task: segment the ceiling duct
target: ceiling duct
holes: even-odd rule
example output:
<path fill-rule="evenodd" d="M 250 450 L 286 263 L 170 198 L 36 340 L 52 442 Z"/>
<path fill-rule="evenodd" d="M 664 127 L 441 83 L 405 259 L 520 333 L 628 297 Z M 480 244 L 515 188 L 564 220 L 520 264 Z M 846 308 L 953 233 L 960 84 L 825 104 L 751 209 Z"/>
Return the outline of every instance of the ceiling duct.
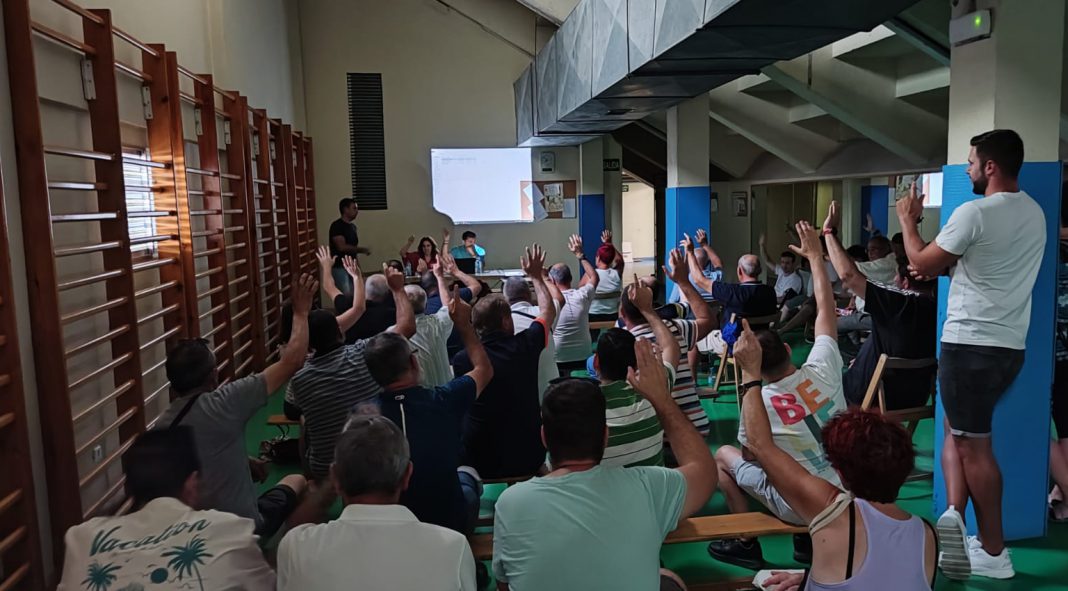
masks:
<path fill-rule="evenodd" d="M 858 32 L 871 30 L 914 4 L 918 0 L 581 0 L 514 85 L 518 144 L 524 146 L 577 144 L 625 125 L 779 61 L 793 59 Z"/>

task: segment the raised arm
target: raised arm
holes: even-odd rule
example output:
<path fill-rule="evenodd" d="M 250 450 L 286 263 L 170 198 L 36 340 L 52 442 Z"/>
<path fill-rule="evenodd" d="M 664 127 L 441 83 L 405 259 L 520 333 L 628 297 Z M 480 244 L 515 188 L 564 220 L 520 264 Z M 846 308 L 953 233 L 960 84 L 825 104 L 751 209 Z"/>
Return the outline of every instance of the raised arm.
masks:
<path fill-rule="evenodd" d="M 840 218 L 837 201 L 832 201 L 829 208 L 828 215 L 823 225 L 823 232 L 830 260 L 843 285 L 854 294 L 864 298 L 866 293 L 867 279 L 848 255 L 837 237 Z"/>
<path fill-rule="evenodd" d="M 365 283 L 362 272 L 356 259 L 346 254 L 342 259 L 343 266 L 352 279 L 353 287 L 352 304 L 350 308 L 336 318 L 340 329 L 343 333 L 349 330 L 359 319 L 366 312 Z"/>
<path fill-rule="evenodd" d="M 898 201 L 896 205 L 897 213 L 902 230 L 904 246 L 912 269 L 919 275 L 934 277 L 940 275 L 949 267 L 955 264 L 960 257 L 943 249 L 935 242 L 925 243 L 919 232 L 918 225 L 923 213 L 922 197 L 917 195 L 915 182 L 911 187 L 909 196 Z"/>
<path fill-rule="evenodd" d="M 471 308 L 457 293 L 453 293 L 450 300 L 449 313 L 455 328 L 460 335 L 464 348 L 473 367 L 466 375 L 476 383 L 476 393 L 480 395 L 495 374 L 489 358 L 473 327 L 471 320 Z"/>
<path fill-rule="evenodd" d="M 654 355 L 651 343 L 646 339 L 638 339 L 635 343 L 637 370 L 628 368 L 628 383 L 651 403 L 664 430 L 665 435 L 678 462 L 678 469 L 686 480 L 686 495 L 680 519 L 690 516 L 703 507 L 716 489 L 717 481 L 717 469 L 707 444 L 673 399 L 667 381 L 667 373 L 661 361 Z"/>
<path fill-rule="evenodd" d="M 383 271 L 394 300 L 396 315 L 396 323 L 386 330 L 402 335 L 407 338 L 411 338 L 416 333 L 416 327 L 413 309 L 404 289 L 405 277 L 403 273 L 394 269 L 383 263 Z"/>
<path fill-rule="evenodd" d="M 653 294 L 650 288 L 641 284 L 635 274 L 633 283 L 626 287 L 629 301 L 637 307 L 645 321 L 653 331 L 657 345 L 661 348 L 662 361 L 666 364 L 670 365 L 673 369 L 677 369 L 680 356 L 680 348 L 677 340 L 663 320 L 658 316 L 653 306 Z"/>
<path fill-rule="evenodd" d="M 705 276 L 696 258 L 695 253 L 688 250 L 686 252 L 686 264 L 689 269 L 691 281 L 706 292 L 711 293 L 714 280 Z"/>
<path fill-rule="evenodd" d="M 543 276 L 545 257 L 545 251 L 536 243 L 525 249 L 525 254 L 520 257 L 520 264 L 522 269 L 531 280 L 535 291 L 539 308 L 539 318 L 543 323 L 547 333 L 552 329 L 556 316 L 556 306 L 553 301 Z"/>
<path fill-rule="evenodd" d="M 441 301 L 442 307 L 448 309 L 452 299 L 452 294 L 445 276 L 444 266 L 441 261 L 442 254 L 439 253 L 438 262 L 433 265 L 433 273 L 437 281 L 438 289 L 438 294 Z"/>
<path fill-rule="evenodd" d="M 704 229 L 696 229 L 695 237 L 698 245 L 705 251 L 713 268 L 717 269 L 721 269 L 723 265 L 720 257 L 709 244 L 707 234 Z"/>
<path fill-rule="evenodd" d="M 451 236 L 451 232 L 446 228 L 442 228 L 442 245 L 439 254 L 442 253 L 449 253 L 449 244 Z"/>
<path fill-rule="evenodd" d="M 603 244 L 612 244 L 615 254 L 612 266 L 620 275 L 622 277 L 624 271 L 625 263 L 621 250 L 615 247 L 612 241 L 613 235 L 611 231 L 607 229 L 603 229 L 601 237 Z"/>
<path fill-rule="evenodd" d="M 826 481 L 811 474 L 788 454 L 776 446 L 772 437 L 768 415 L 760 389 L 761 377 L 761 344 L 749 327 L 748 320 L 742 319 L 743 331 L 734 347 L 734 357 L 742 372 L 742 383 L 756 383 L 743 396 L 741 415 L 747 437 L 747 447 L 756 457 L 777 490 L 806 523 L 810 523 L 838 494 L 838 489 Z"/>
<path fill-rule="evenodd" d="M 320 245 L 316 252 L 316 257 L 319 263 L 320 269 L 320 279 L 322 288 L 331 302 L 339 295 L 341 295 L 341 291 L 337 288 L 332 276 L 333 258 L 330 254 L 329 250 L 326 246 Z"/>
<path fill-rule="evenodd" d="M 275 392 L 287 382 L 303 366 L 307 356 L 309 339 L 308 316 L 314 296 L 320 287 L 317 280 L 309 274 L 301 274 L 298 280 L 293 282 L 291 299 L 293 312 L 292 327 L 290 338 L 283 348 L 279 359 L 262 372 L 268 394 Z"/>
<path fill-rule="evenodd" d="M 549 292 L 551 298 L 556 304 L 557 308 L 562 307 L 566 301 L 558 286 L 556 286 L 554 282 L 548 280 L 548 268 L 542 268 L 542 280 Z"/>
<path fill-rule="evenodd" d="M 714 321 L 711 310 L 695 289 L 690 279 L 689 266 L 683 262 L 682 256 L 677 249 L 672 249 L 670 259 L 670 267 L 665 267 L 664 271 L 678 286 L 682 295 L 690 305 L 695 317 L 697 328 L 696 340 L 702 339 L 714 329 Z M 684 234 L 684 242 L 686 243 L 687 259 L 694 258 L 692 241 L 689 236 Z M 704 278 L 703 273 L 696 276 Z"/>
<path fill-rule="evenodd" d="M 569 237 L 568 244 L 568 249 L 575 255 L 584 271 L 585 275 L 581 284 L 582 285 L 588 284 L 597 287 L 599 280 L 599 276 L 594 267 L 584 256 L 582 239 L 578 234 L 574 234 Z"/>
<path fill-rule="evenodd" d="M 806 221 L 797 222 L 796 228 L 800 239 L 801 247 L 790 245 L 789 248 L 798 255 L 808 259 L 812 276 L 813 286 L 817 309 L 817 314 L 814 324 L 814 331 L 816 336 L 824 335 L 837 339 L 837 319 L 834 295 L 827 271 L 822 259 L 822 247 L 819 240 L 820 233 Z"/>
<path fill-rule="evenodd" d="M 765 234 L 761 233 L 758 240 L 759 249 L 762 263 L 770 272 L 774 272 L 776 265 L 772 260 L 767 250 L 766 243 L 766 238 Z"/>
<path fill-rule="evenodd" d="M 442 251 L 439 255 L 439 259 L 445 267 L 445 271 L 453 277 L 463 283 L 471 292 L 473 297 L 478 297 L 481 292 L 481 284 L 472 276 L 468 275 L 458 268 L 453 257 Z"/>
<path fill-rule="evenodd" d="M 411 247 L 415 240 L 415 236 L 410 235 L 407 240 L 405 245 L 400 249 L 399 254 L 399 259 L 403 262 L 409 252 Z"/>

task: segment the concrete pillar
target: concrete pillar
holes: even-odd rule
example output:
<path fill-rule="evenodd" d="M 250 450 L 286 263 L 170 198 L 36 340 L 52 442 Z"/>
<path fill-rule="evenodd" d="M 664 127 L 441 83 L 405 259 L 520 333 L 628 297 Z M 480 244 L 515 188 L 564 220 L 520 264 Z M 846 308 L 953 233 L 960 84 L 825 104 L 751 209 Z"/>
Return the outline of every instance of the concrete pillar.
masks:
<path fill-rule="evenodd" d="M 991 38 L 952 48 L 948 151 L 941 222 L 944 226 L 958 205 L 981 196 L 973 195 L 965 172 L 970 137 L 995 128 L 1015 129 L 1025 142 L 1025 161 L 1019 185 L 1041 205 L 1046 215 L 1047 233 L 1046 251 L 1034 289 L 1025 364 L 1017 379 L 995 410 L 993 444 L 1004 479 L 1003 520 L 1006 538 L 1010 540 L 1044 535 L 1047 521 L 1045 500 L 1048 483 L 1048 455 L 1056 296 L 1057 231 L 1059 221 L 1062 165 L 1058 160 L 1065 8 L 1061 0 L 1001 0 L 992 8 L 993 30 Z M 934 487 L 935 515 L 940 514 L 947 505 L 942 469 L 937 459 L 944 437 L 942 426 L 943 411 L 939 403 L 936 425 L 936 479 Z M 939 289 L 939 318 L 944 318 L 950 278 L 941 278 Z M 975 533 L 975 516 L 970 505 L 967 520 L 970 533 Z"/>
<path fill-rule="evenodd" d="M 606 213 L 604 183 L 604 147 L 602 137 L 585 143 L 580 146 L 580 176 L 578 204 L 579 235 L 582 237 L 586 256 L 591 262 L 600 243 L 601 232 L 606 228 Z M 582 272 L 581 266 L 578 272 L 580 276 Z"/>
<path fill-rule="evenodd" d="M 667 167 L 668 181 L 665 196 L 665 228 L 664 261 L 668 258 L 670 249 L 677 246 L 684 233 L 693 234 L 697 228 L 708 228 L 710 223 L 709 152 L 710 148 L 709 101 L 707 94 L 703 94 L 668 109 Z M 665 288 L 669 294 L 673 286 L 669 281 Z"/>
<path fill-rule="evenodd" d="M 861 242 L 861 229 L 865 219 L 861 213 L 862 205 L 862 195 L 864 182 L 860 179 L 843 179 L 842 184 L 840 241 L 847 247 Z M 817 212 L 817 222 L 822 222 L 827 212 Z"/>
<path fill-rule="evenodd" d="M 623 216 L 622 191 L 622 147 L 611 135 L 602 137 L 603 147 L 603 156 L 605 161 L 604 174 L 604 184 L 606 227 L 612 231 L 617 249 L 622 249 L 622 243 L 625 238 L 622 233 Z M 608 166 L 617 162 L 620 166 Z"/>

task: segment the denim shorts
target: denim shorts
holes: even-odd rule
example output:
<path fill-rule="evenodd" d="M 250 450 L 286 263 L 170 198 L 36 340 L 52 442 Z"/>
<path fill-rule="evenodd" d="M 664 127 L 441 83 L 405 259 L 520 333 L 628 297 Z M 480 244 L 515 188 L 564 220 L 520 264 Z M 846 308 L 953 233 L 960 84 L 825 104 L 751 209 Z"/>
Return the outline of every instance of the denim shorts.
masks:
<path fill-rule="evenodd" d="M 938 373 L 940 397 L 953 435 L 967 437 L 987 437 L 991 436 L 993 412 L 997 402 L 1005 393 L 1021 370 L 1025 356 L 1025 351 L 998 347 L 959 344 L 942 342 Z"/>

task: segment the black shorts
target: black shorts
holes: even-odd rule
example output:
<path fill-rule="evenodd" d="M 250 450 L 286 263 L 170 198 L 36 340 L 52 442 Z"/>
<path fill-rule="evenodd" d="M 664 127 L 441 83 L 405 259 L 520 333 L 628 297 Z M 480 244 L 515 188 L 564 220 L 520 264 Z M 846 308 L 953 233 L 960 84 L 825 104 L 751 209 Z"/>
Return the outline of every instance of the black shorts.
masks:
<path fill-rule="evenodd" d="M 1058 438 L 1063 439 L 1068 438 L 1068 360 L 1061 360 L 1056 362 L 1052 395 L 1052 416 Z"/>
<path fill-rule="evenodd" d="M 274 536 L 296 508 L 298 500 L 296 492 L 287 485 L 279 484 L 268 490 L 258 498 L 257 504 L 261 519 L 254 533 L 261 537 L 262 542 Z"/>
<path fill-rule="evenodd" d="M 942 402 L 952 433 L 957 436 L 989 437 L 992 430 L 992 421 L 995 405 L 1005 393 L 1021 370 L 1025 355 L 1025 351 L 998 347 L 956 344 L 942 342 L 938 374 Z"/>

